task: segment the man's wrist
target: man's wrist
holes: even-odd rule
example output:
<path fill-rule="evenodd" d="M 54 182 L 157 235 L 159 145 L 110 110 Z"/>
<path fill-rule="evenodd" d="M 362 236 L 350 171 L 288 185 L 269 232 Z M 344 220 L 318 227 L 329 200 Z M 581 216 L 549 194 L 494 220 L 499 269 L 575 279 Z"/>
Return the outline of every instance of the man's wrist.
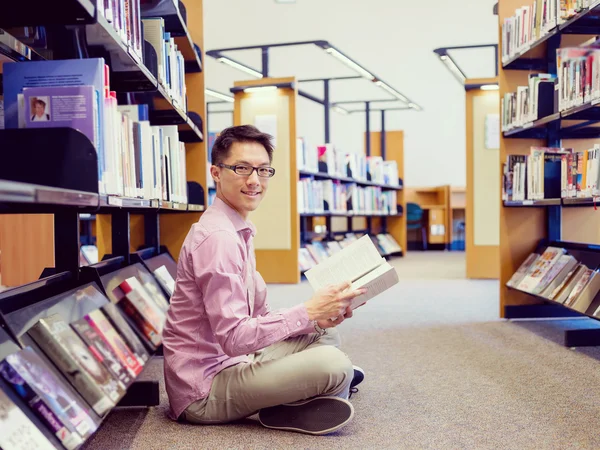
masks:
<path fill-rule="evenodd" d="M 320 326 L 317 320 L 313 320 L 313 324 L 316 332 L 321 336 L 323 336 L 325 333 L 326 335 L 326 330 L 321 327 Z"/>

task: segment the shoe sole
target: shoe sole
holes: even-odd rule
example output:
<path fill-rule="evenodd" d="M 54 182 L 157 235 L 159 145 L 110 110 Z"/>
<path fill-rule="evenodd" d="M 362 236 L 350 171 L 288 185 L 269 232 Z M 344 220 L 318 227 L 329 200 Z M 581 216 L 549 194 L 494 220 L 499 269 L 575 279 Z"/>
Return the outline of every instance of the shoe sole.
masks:
<path fill-rule="evenodd" d="M 309 400 L 292 404 L 280 405 L 260 410 L 258 419 L 260 423 L 267 428 L 292 431 L 315 435 L 322 435 L 334 432 L 341 428 L 350 422 L 354 415 L 354 409 L 351 403 L 339 397 L 318 397 Z"/>

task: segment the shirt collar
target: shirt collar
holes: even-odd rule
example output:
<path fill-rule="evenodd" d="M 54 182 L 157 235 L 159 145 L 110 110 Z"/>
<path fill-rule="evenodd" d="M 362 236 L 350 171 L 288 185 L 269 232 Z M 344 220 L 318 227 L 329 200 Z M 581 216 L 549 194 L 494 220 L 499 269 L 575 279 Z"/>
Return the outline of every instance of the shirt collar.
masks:
<path fill-rule="evenodd" d="M 252 237 L 256 236 L 256 229 L 254 225 L 251 221 L 243 219 L 237 211 L 232 208 L 226 203 L 219 198 L 215 196 L 212 206 L 218 210 L 226 214 L 231 221 L 234 226 L 236 231 L 238 232 L 246 230 L 250 231 Z"/>

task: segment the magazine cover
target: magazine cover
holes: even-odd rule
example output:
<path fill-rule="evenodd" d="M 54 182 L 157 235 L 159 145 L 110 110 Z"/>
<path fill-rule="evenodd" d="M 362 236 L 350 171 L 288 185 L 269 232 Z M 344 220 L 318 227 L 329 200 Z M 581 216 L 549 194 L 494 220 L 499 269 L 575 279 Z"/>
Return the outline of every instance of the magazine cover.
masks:
<path fill-rule="evenodd" d="M 32 409 L 67 448 L 75 448 L 96 430 L 97 426 L 86 410 L 84 405 L 69 392 L 64 382 L 57 377 L 31 347 L 27 347 L 22 350 L 7 357 L 0 365 L 0 373 L 17 393 L 27 402 Z"/>
<path fill-rule="evenodd" d="M 85 316 L 85 318 L 88 322 L 112 349 L 119 358 L 122 364 L 125 365 L 130 373 L 134 378 L 143 370 L 143 365 L 139 362 L 135 356 L 100 310 L 96 310 Z"/>
<path fill-rule="evenodd" d="M 81 338 L 95 358 L 104 365 L 114 378 L 119 400 L 125 393 L 126 389 L 133 381 L 133 379 L 125 367 L 121 363 L 118 357 L 112 349 L 102 338 L 92 326 L 88 322 L 84 317 L 72 323 L 71 326 Z"/>
<path fill-rule="evenodd" d="M 108 303 L 102 307 L 102 311 L 108 318 L 114 327 L 118 332 L 135 355 L 141 365 L 144 365 L 149 360 L 150 356 L 143 344 L 129 324 L 123 316 L 119 308 L 113 303 Z"/>
<path fill-rule="evenodd" d="M 83 342 L 57 313 L 46 318 L 41 319 L 29 329 L 28 333 L 59 369 L 65 377 L 91 406 L 98 415 L 103 416 L 114 406 L 114 402 L 109 396 L 114 396 L 115 391 L 110 391 L 111 376 L 108 372 L 90 353 Z M 106 394 L 107 389 L 111 394 Z"/>
<path fill-rule="evenodd" d="M 0 430 L 3 430 L 0 434 L 0 447 L 3 450 L 55 450 L 55 448 L 43 434 L 17 405 L 8 397 L 4 391 L 0 388 Z"/>
<path fill-rule="evenodd" d="M 170 296 L 172 296 L 175 289 L 175 281 L 167 269 L 166 266 L 162 265 L 155 270 L 154 274 L 158 280 L 161 285 Z"/>

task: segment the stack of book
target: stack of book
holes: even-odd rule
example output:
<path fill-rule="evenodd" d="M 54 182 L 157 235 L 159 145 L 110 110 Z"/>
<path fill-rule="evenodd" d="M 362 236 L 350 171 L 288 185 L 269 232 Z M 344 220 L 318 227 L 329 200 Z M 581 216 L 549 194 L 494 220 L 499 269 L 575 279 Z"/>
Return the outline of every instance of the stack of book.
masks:
<path fill-rule="evenodd" d="M 554 113 L 554 105 L 552 101 L 548 101 L 554 99 L 554 88 L 557 78 L 553 74 L 538 73 L 529 75 L 528 86 L 518 86 L 516 92 L 505 93 L 501 103 L 502 131 L 509 131 L 515 128 L 522 127 L 529 123 Z"/>
<path fill-rule="evenodd" d="M 184 143 L 180 142 L 177 125 L 150 126 L 148 105 L 118 105 L 115 91 L 110 91 L 108 66 L 101 57 L 87 59 L 6 63 L 3 67 L 4 115 L 6 128 L 35 128 L 68 127 L 76 129 L 88 137 L 96 149 L 98 157 L 98 193 L 104 194 L 187 203 L 187 187 Z"/>
<path fill-rule="evenodd" d="M 345 152 L 335 148 L 334 144 L 325 144 L 311 147 L 304 138 L 297 138 L 297 165 L 299 170 L 317 173 L 324 173 L 333 177 L 351 178 L 357 181 L 369 181 L 375 183 L 395 186 L 399 185 L 397 161 L 392 160 L 386 161 L 380 156 L 367 156 L 356 153 Z"/>
<path fill-rule="evenodd" d="M 338 252 L 352 243 L 357 241 L 364 234 L 347 233 L 338 240 L 324 241 L 326 240 L 315 240 L 299 249 L 299 263 L 300 271 L 304 272 L 312 268 L 332 255 Z M 401 252 L 402 248 L 389 233 L 382 233 L 375 235 L 368 235 L 382 257 Z"/>
<path fill-rule="evenodd" d="M 4 448 L 16 448 L 8 444 L 10 439 L 18 439 L 19 444 L 32 443 L 18 448 L 53 448 L 44 436 L 2 390 L 7 386 L 17 395 L 47 429 L 46 433 L 56 436 L 66 449 L 75 449 L 81 446 L 97 429 L 103 417 L 118 403 L 149 361 L 150 354 L 162 344 L 162 332 L 168 308 L 167 299 L 152 284 L 134 276 L 119 283 L 117 288 L 119 297 L 116 303 L 108 301 L 94 284 L 89 284 L 65 294 L 64 299 L 70 297 L 79 303 L 85 298 L 88 304 L 103 305 L 77 320 L 71 320 L 56 313 L 51 313 L 32 324 L 26 333 L 36 345 L 30 344 L 21 336 L 22 349 L 7 356 L 0 363 L 0 377 L 4 382 L 0 387 L 0 403 L 2 411 L 11 410 L 11 416 L 0 415 L 1 430 L 14 431 L 7 423 L 19 424 L 22 436 L 0 433 L 0 445 Z M 164 278 L 164 271 L 158 268 Z"/>
<path fill-rule="evenodd" d="M 564 248 L 548 246 L 540 253 L 531 253 L 520 266 L 507 283 L 509 287 L 542 297 L 564 305 L 579 312 L 588 314 L 600 318 L 600 308 L 594 301 L 600 289 L 600 276 L 597 270 L 591 269 L 571 255 L 567 254 Z"/>
<path fill-rule="evenodd" d="M 564 111 L 600 99 L 600 41 L 593 39 L 579 47 L 572 47 L 560 48 L 556 50 L 557 59 L 556 59 L 558 79 L 558 107 L 559 111 Z"/>
<path fill-rule="evenodd" d="M 305 178 L 298 181 L 298 207 L 299 213 L 312 213 L 316 214 L 324 212 L 375 215 L 384 215 L 397 214 L 397 191 L 384 191 L 379 187 L 370 186 L 364 187 L 351 183 L 344 183 L 334 180 L 314 180 Z"/>
<path fill-rule="evenodd" d="M 558 0 L 534 0 L 534 2 L 516 9 L 514 15 L 505 19 L 502 28 L 502 61 L 504 64 L 507 60 L 526 49 L 533 43 L 546 35 L 555 28 L 561 15 L 561 9 L 558 4 Z"/>
<path fill-rule="evenodd" d="M 550 199 L 557 199 L 561 197 L 562 181 L 566 174 L 563 162 L 572 153 L 572 149 L 540 147 L 531 147 L 529 155 L 507 155 L 507 161 L 503 165 L 503 183 L 502 198 L 506 201 L 516 201 Z"/>

